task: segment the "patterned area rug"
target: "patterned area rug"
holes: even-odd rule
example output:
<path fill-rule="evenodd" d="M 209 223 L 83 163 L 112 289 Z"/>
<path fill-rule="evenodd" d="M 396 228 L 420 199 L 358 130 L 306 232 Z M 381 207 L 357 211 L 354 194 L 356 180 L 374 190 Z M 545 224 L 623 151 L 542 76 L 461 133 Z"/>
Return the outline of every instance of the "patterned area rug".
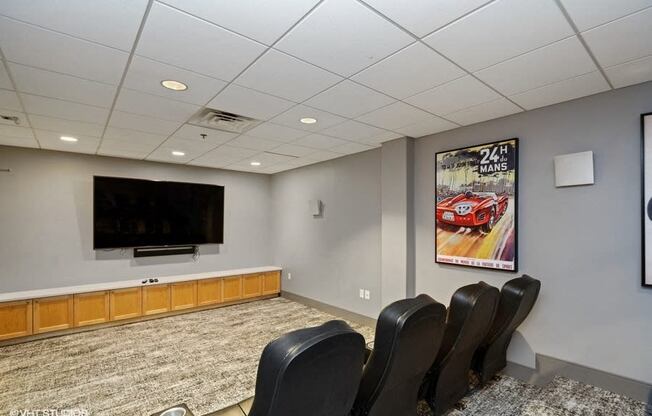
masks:
<path fill-rule="evenodd" d="M 317 310 L 282 298 L 260 301 L 59 337 L 0 348 L 0 415 L 5 416 L 18 409 L 86 409 L 93 416 L 127 415 L 132 416 L 148 415 L 184 401 L 196 415 L 206 414 L 234 404 L 253 396 L 258 361 L 263 348 L 268 342 L 289 331 L 316 325 L 335 318 Z M 373 336 L 373 329 L 351 323 L 352 327 L 363 334 L 369 342 Z"/>
<path fill-rule="evenodd" d="M 530 385 L 506 376 L 499 376 L 482 388 L 475 389 L 458 403 L 455 408 L 449 411 L 445 416 L 600 416 L 652 416 L 652 407 L 638 401 L 595 387 L 561 377 L 555 377 L 548 385 L 541 387 Z M 419 416 L 433 416 L 426 402 L 420 402 L 419 407 Z"/>

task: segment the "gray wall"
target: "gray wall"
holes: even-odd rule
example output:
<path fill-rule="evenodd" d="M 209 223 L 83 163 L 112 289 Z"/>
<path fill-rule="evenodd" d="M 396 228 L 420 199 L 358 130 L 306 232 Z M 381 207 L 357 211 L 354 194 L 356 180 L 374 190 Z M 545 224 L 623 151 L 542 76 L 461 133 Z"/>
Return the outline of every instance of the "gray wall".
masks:
<path fill-rule="evenodd" d="M 216 170 L 203 168 L 56 152 L 4 147 L 0 147 L 0 168 L 12 168 L 12 174 L 0 173 L 0 292 L 46 288 L 139 278 L 144 276 L 169 275 L 268 265 L 272 263 L 270 240 L 270 176 Z M 103 175 L 217 184 L 225 186 L 225 244 L 202 246 L 200 259 L 196 263 L 188 255 L 134 259 L 130 251 L 122 254 L 118 251 L 92 251 L 92 175 Z"/>
<path fill-rule="evenodd" d="M 364 315 L 376 316 L 380 305 L 380 268 L 381 202 L 380 183 L 381 153 L 378 149 L 274 175 L 272 179 L 272 198 L 274 253 L 275 263 L 284 265 L 282 290 L 308 297 Z M 319 199 L 324 202 L 323 218 L 313 218 L 309 210 L 309 200 Z M 358 297 L 360 287 L 371 291 L 371 299 L 366 301 Z M 292 274 L 292 280 L 288 280 L 288 272 Z"/>
<path fill-rule="evenodd" d="M 652 82 L 435 135 L 417 140 L 415 150 L 416 291 L 430 294 L 446 304 L 456 287 L 482 280 L 499 287 L 514 275 L 434 264 L 434 156 L 437 151 L 512 137 L 520 137 L 519 232 L 520 271 L 542 279 L 542 290 L 539 301 L 510 349 L 510 360 L 532 365 L 532 351 L 646 382 L 652 383 L 652 290 L 641 288 L 640 183 L 640 114 L 652 111 Z M 569 188 L 554 188 L 553 159 L 555 155 L 589 150 L 595 151 L 595 185 Z"/>

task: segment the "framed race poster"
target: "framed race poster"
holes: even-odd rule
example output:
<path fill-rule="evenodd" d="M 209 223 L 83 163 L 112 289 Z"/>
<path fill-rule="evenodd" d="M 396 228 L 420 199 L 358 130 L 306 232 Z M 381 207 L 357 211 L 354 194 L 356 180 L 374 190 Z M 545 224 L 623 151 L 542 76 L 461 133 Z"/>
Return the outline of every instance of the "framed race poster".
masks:
<path fill-rule="evenodd" d="M 642 169 L 642 190 L 641 194 L 642 200 L 642 265 L 642 285 L 646 287 L 652 287 L 652 113 L 641 115 L 642 143 L 642 151 L 641 155 Z"/>
<path fill-rule="evenodd" d="M 517 272 L 518 178 L 518 139 L 514 138 L 495 142 L 437 153 L 435 175 L 436 190 L 435 195 L 435 262 L 457 265 Z"/>

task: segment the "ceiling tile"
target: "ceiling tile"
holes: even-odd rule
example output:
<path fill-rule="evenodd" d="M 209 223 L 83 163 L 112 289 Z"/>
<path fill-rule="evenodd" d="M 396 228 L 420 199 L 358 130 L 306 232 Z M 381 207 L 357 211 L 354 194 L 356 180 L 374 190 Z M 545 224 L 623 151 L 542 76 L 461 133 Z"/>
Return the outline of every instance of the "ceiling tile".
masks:
<path fill-rule="evenodd" d="M 213 167 L 223 167 L 227 165 L 235 163 L 259 153 L 259 152 L 255 150 L 239 148 L 227 145 L 223 145 L 189 162 L 190 165 Z"/>
<path fill-rule="evenodd" d="M 393 132 L 351 120 L 350 120 L 343 123 L 324 130 L 320 133 L 327 135 L 347 140 L 363 142 L 378 143 L 400 137 L 401 136 Z"/>
<path fill-rule="evenodd" d="M 355 75 L 352 79 L 398 99 L 402 99 L 465 75 L 464 71 L 423 44 L 419 42 L 413 44 Z"/>
<path fill-rule="evenodd" d="M 572 35 L 574 33 L 563 14 L 553 0 L 498 0 L 470 14 L 425 38 L 423 40 L 441 53 L 469 71 L 476 71 L 526 52 Z"/>
<path fill-rule="evenodd" d="M 179 163 L 184 164 L 201 155 L 203 152 L 196 150 L 184 149 L 180 149 L 172 144 L 168 145 L 167 142 L 165 144 L 159 147 L 146 157 L 146 160 L 173 163 Z M 176 155 L 172 152 L 180 152 L 184 155 Z"/>
<path fill-rule="evenodd" d="M 243 35 L 254 39 L 265 44 L 270 45 L 275 41 L 312 8 L 319 0 L 285 0 L 277 2 L 266 0 L 256 0 L 240 1 L 218 0 L 209 1 L 197 0 L 164 0 L 165 3 Z"/>
<path fill-rule="evenodd" d="M 308 155 L 315 152 L 315 149 L 297 145 L 291 144 L 283 144 L 279 146 L 272 149 L 271 151 L 275 153 L 292 156 L 300 157 Z"/>
<path fill-rule="evenodd" d="M 528 110 L 575 99 L 605 91 L 609 89 L 608 85 L 601 74 L 598 71 L 583 75 L 522 93 L 510 97 L 510 99 Z"/>
<path fill-rule="evenodd" d="M 0 124 L 0 136 L 16 138 L 25 139 L 33 139 L 34 137 L 32 130 L 30 128 L 13 125 L 4 124 Z"/>
<path fill-rule="evenodd" d="M 108 108 L 111 106 L 117 90 L 115 86 L 48 71 L 21 65 L 9 63 L 8 65 L 12 74 L 18 91 L 90 105 Z"/>
<path fill-rule="evenodd" d="M 61 133 L 54 132 L 35 129 L 34 131 L 42 149 L 45 149 L 62 151 L 80 153 L 94 154 L 98 147 L 100 140 L 98 137 L 75 135 L 79 142 L 65 142 L 61 140 L 60 141 Z"/>
<path fill-rule="evenodd" d="M 243 135 L 242 135 L 230 141 L 229 144 L 230 145 L 243 148 L 262 151 L 269 150 L 277 146 L 281 143 L 265 139 L 259 138 Z"/>
<path fill-rule="evenodd" d="M 100 137 L 105 127 L 101 124 L 91 123 L 61 119 L 31 114 L 30 117 L 31 126 L 36 129 L 63 132 L 63 133 L 72 135 L 76 134 L 88 136 Z"/>
<path fill-rule="evenodd" d="M 318 162 L 335 159 L 343 156 L 342 154 L 329 151 L 325 150 L 321 150 L 302 158 L 306 161 L 310 160 L 313 163 Z M 290 163 L 295 163 L 293 162 L 287 162 Z"/>
<path fill-rule="evenodd" d="M 296 102 L 300 102 L 339 82 L 342 78 L 276 50 L 270 50 L 244 72 L 235 82 L 240 85 L 251 88 Z"/>
<path fill-rule="evenodd" d="M 128 129 L 112 127 L 108 127 L 104 135 L 103 141 L 111 141 L 114 145 L 127 148 L 150 149 L 150 152 L 154 148 L 160 145 L 167 139 L 167 135 L 154 134 Z"/>
<path fill-rule="evenodd" d="M 652 0 L 620 0 L 616 1 L 610 0 L 562 0 L 563 5 L 579 30 L 583 31 L 619 18 L 642 9 L 652 6 Z"/>
<path fill-rule="evenodd" d="M 586 50 L 577 37 L 574 36 L 503 62 L 473 74 L 505 95 L 511 95 L 549 84 L 597 70 L 595 65 Z"/>
<path fill-rule="evenodd" d="M 104 140 L 97 152 L 97 155 L 103 156 L 124 158 L 141 160 L 145 158 L 150 152 L 146 151 L 130 150 L 126 149 L 115 149 L 105 145 Z"/>
<path fill-rule="evenodd" d="M 344 140 L 318 134 L 312 134 L 303 138 L 297 140 L 292 144 L 308 147 L 315 149 L 323 150 L 330 149 L 336 146 L 345 144 L 348 142 Z"/>
<path fill-rule="evenodd" d="M 414 39 L 403 31 L 358 2 L 353 0 L 326 0 L 277 43 L 276 48 L 343 76 L 349 76 L 380 60 L 414 41 Z"/>
<path fill-rule="evenodd" d="M 298 166 L 288 163 L 281 163 L 279 164 L 273 165 L 265 168 L 261 170 L 261 173 L 272 174 L 273 174 L 293 169 L 294 169 Z"/>
<path fill-rule="evenodd" d="M 48 70 L 72 75 L 91 80 L 117 85 L 121 79 L 129 54 L 121 51 L 50 31 L 2 17 L 0 17 L 0 45 L 8 61 L 19 63 Z"/>
<path fill-rule="evenodd" d="M 38 142 L 32 137 L 31 138 L 27 137 L 15 137 L 4 135 L 0 132 L 0 146 L 14 146 L 19 147 L 38 148 L 39 146 Z M 0 127 L 0 131 L 3 129 Z"/>
<path fill-rule="evenodd" d="M 109 113 L 108 109 L 55 99 L 27 94 L 20 94 L 26 111 L 30 114 L 40 115 L 68 120 L 79 121 L 98 124 L 105 124 Z"/>
<path fill-rule="evenodd" d="M 127 88 L 144 92 L 192 104 L 203 105 L 228 84 L 221 80 L 215 79 L 173 66 L 161 63 L 139 56 L 134 56 L 129 67 L 123 86 Z M 160 84 L 164 80 L 173 80 L 182 82 L 189 87 L 184 91 L 175 91 L 165 88 Z"/>
<path fill-rule="evenodd" d="M 646 56 L 652 55 L 652 14 L 652 7 L 639 12 L 582 33 L 583 37 L 598 61 L 604 67 L 608 67 Z"/>
<path fill-rule="evenodd" d="M 238 136 L 237 134 L 218 130 L 201 127 L 189 124 L 185 124 L 174 133 L 174 137 L 197 141 L 200 142 L 205 142 L 216 146 L 227 142 Z"/>
<path fill-rule="evenodd" d="M 8 75 L 4 65 L 0 64 L 0 89 L 2 89 L 13 90 L 14 88 Z"/>
<path fill-rule="evenodd" d="M 397 129 L 397 131 L 406 136 L 412 137 L 416 138 L 456 128 L 460 126 L 438 117 L 430 115 L 429 117 L 421 121 Z"/>
<path fill-rule="evenodd" d="M 310 131 L 318 131 L 346 121 L 346 119 L 336 115 L 316 109 L 302 105 L 298 105 L 275 117 L 272 121 L 279 124 L 298 129 Z M 311 124 L 304 124 L 300 122 L 300 118 L 311 117 L 317 119 L 317 123 Z"/>
<path fill-rule="evenodd" d="M 208 103 L 208 107 L 254 118 L 260 120 L 267 120 L 287 110 L 291 107 L 295 105 L 293 102 L 233 84 L 231 84 L 216 97 Z"/>
<path fill-rule="evenodd" d="M 605 72 L 615 88 L 619 88 L 652 80 L 652 55 L 644 58 L 632 61 L 605 69 Z"/>
<path fill-rule="evenodd" d="M 348 80 L 346 80 L 304 102 L 306 105 L 323 110 L 349 118 L 353 118 L 394 102 L 394 99 Z"/>
<path fill-rule="evenodd" d="M 447 115 L 447 118 L 462 125 L 468 125 L 484 121 L 498 118 L 517 113 L 523 111 L 523 110 L 505 98 L 500 98 L 500 99 L 475 106 Z"/>
<path fill-rule="evenodd" d="M 109 138 L 105 137 L 101 142 L 100 149 L 106 152 L 110 151 L 113 152 L 119 152 L 128 151 L 136 154 L 142 159 L 156 149 L 162 142 L 158 143 L 140 140 L 130 140 L 115 138 Z"/>
<path fill-rule="evenodd" d="M 305 137 L 310 132 L 295 129 L 281 125 L 268 122 L 264 122 L 245 133 L 250 136 L 268 139 L 280 142 L 290 142 L 301 137 Z"/>
<path fill-rule="evenodd" d="M 3 0 L 0 4 L 0 14 L 49 29 L 123 50 L 130 51 L 132 47 L 147 5 L 147 0 L 104 0 L 100 2 L 81 0 L 54 1 L 48 0 L 27 1 L 21 0 Z"/>
<path fill-rule="evenodd" d="M 399 128 L 429 119 L 432 115 L 419 109 L 401 102 L 398 102 L 374 111 L 357 118 L 357 120 L 371 125 L 390 130 L 395 130 Z"/>
<path fill-rule="evenodd" d="M 331 151 L 343 154 L 349 154 L 358 153 L 364 151 L 370 150 L 377 146 L 366 145 L 358 143 L 348 142 L 349 143 L 342 144 L 334 147 L 329 150 Z"/>
<path fill-rule="evenodd" d="M 470 76 L 466 76 L 429 90 L 406 99 L 404 101 L 436 114 L 444 115 L 485 102 L 491 101 L 500 97 L 500 95 L 476 79 Z"/>
<path fill-rule="evenodd" d="M 0 125 L 6 125 L 24 127 L 30 127 L 29 122 L 25 113 L 19 111 L 11 110 L 2 110 L 2 115 L 11 118 L 15 117 L 19 120 L 16 122 L 12 119 L 8 119 L 0 118 Z"/>
<path fill-rule="evenodd" d="M 182 123 L 173 121 L 165 120 L 114 110 L 111 115 L 109 126 L 128 129 L 136 130 L 151 133 L 166 135 L 172 134 L 176 129 L 180 127 Z"/>
<path fill-rule="evenodd" d="M 365 0 L 366 3 L 411 32 L 419 37 L 422 37 L 437 29 L 466 14 L 488 2 L 488 0 L 411 0 L 408 8 L 404 3 L 394 0 Z"/>
<path fill-rule="evenodd" d="M 23 111 L 19 101 L 17 94 L 13 91 L 0 89 L 0 109 L 6 109 L 16 111 Z"/>
<path fill-rule="evenodd" d="M 261 167 L 264 167 L 281 163 L 286 163 L 295 159 L 297 157 L 284 155 L 265 152 L 262 152 L 250 157 L 249 157 L 242 161 L 242 163 L 246 163 L 251 167 L 250 162 L 255 161 L 261 163 Z"/>
<path fill-rule="evenodd" d="M 230 81 L 265 50 L 264 46 L 234 33 L 164 5 L 155 2 L 152 7 L 138 45 L 136 52 L 140 55 L 224 80 Z"/>
<path fill-rule="evenodd" d="M 115 105 L 115 109 L 136 114 L 174 121 L 186 121 L 201 108 L 199 106 L 172 100 L 158 96 L 123 88 L 121 90 Z"/>

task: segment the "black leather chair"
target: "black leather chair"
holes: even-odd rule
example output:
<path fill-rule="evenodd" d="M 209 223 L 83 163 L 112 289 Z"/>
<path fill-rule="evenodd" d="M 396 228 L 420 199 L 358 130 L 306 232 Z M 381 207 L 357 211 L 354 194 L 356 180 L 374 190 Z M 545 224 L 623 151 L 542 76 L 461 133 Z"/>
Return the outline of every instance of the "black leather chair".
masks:
<path fill-rule="evenodd" d="M 432 364 L 442 339 L 446 311 L 444 306 L 425 294 L 413 298 L 397 301 L 382 309 L 377 322 L 373 349 L 365 366 L 360 386 L 352 412 L 352 416 L 416 416 L 419 388 L 426 373 Z"/>
<path fill-rule="evenodd" d="M 495 374 L 506 366 L 506 356 L 508 347 L 515 330 L 526 318 L 537 300 L 541 285 L 540 281 L 527 275 L 509 281 L 502 287 L 498 309 L 489 333 L 475 354 L 473 368 L 478 373 L 480 381 L 483 384 L 490 380 Z"/>
<path fill-rule="evenodd" d="M 363 336 L 353 330 L 343 321 L 329 321 L 321 326 L 293 331 L 268 344 L 263 351 L 259 364 L 256 383 L 255 396 L 249 416 L 308 416 L 345 416 L 350 413 L 360 381 L 364 362 L 365 342 Z"/>
<path fill-rule="evenodd" d="M 474 353 L 489 331 L 497 306 L 500 292 L 495 288 L 483 282 L 478 283 L 462 287 L 455 292 L 448 309 L 446 325 L 442 345 L 432 366 L 425 378 L 421 393 L 428 403 L 435 416 L 439 416 L 449 409 L 467 393 L 469 386 L 469 374 Z"/>

